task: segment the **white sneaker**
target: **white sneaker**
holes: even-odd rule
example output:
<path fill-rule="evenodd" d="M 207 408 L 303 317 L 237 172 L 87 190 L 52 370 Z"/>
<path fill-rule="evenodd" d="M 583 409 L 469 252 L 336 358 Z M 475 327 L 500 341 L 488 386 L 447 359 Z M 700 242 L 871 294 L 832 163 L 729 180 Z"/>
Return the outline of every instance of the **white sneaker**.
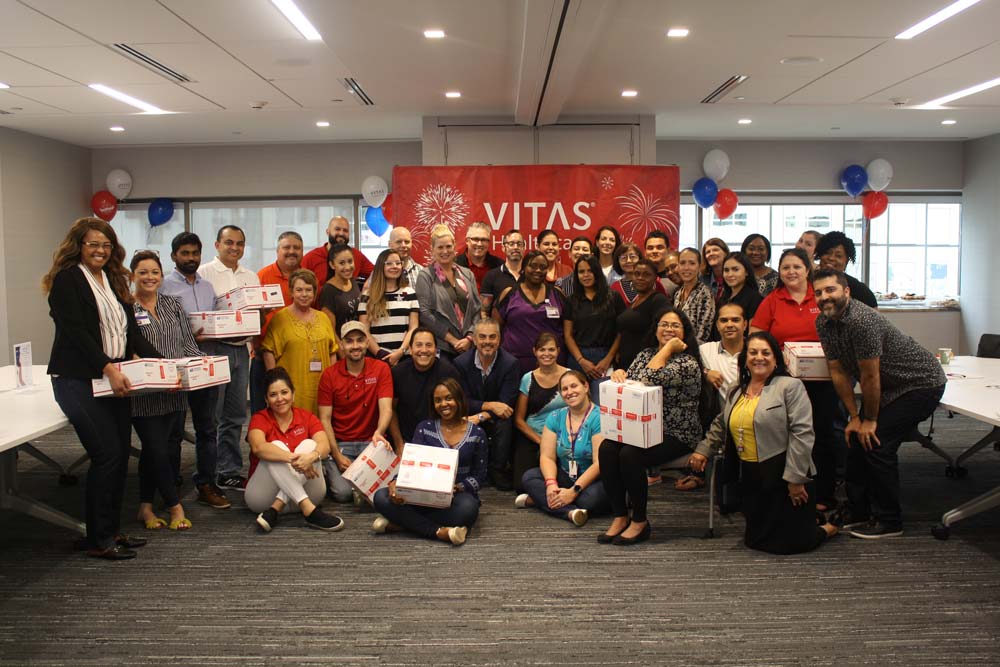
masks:
<path fill-rule="evenodd" d="M 586 524 L 589 518 L 589 512 L 585 509 L 575 509 L 569 512 L 568 517 L 571 522 L 578 527 L 581 527 Z"/>
<path fill-rule="evenodd" d="M 464 526 L 460 526 L 456 527 L 452 527 L 448 529 L 448 537 L 452 544 L 458 546 L 464 544 L 467 536 L 468 528 Z"/>
<path fill-rule="evenodd" d="M 383 534 L 387 532 L 390 521 L 383 516 L 379 515 L 375 519 L 372 524 L 372 529 L 374 533 L 379 534 Z"/>
<path fill-rule="evenodd" d="M 515 499 L 514 504 L 515 508 L 522 509 L 528 507 L 528 502 L 530 499 L 530 495 L 523 493 L 518 495 Z"/>

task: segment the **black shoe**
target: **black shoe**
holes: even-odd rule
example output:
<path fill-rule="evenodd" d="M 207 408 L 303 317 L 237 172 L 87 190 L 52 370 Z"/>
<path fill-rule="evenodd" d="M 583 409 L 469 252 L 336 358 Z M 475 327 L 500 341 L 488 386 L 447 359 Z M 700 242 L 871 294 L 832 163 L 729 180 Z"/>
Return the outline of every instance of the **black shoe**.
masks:
<path fill-rule="evenodd" d="M 111 560 L 126 560 L 136 558 L 136 552 L 117 543 L 114 547 L 103 549 L 88 549 L 85 554 L 89 557 Z"/>
<path fill-rule="evenodd" d="M 639 534 L 632 538 L 627 538 L 620 535 L 616 536 L 612 541 L 612 544 L 620 546 L 628 546 L 640 543 L 649 540 L 651 535 L 651 525 L 647 522 L 645 526 Z"/>
<path fill-rule="evenodd" d="M 140 537 L 125 535 L 119 535 L 115 537 L 116 545 L 129 549 L 134 549 L 142 547 L 148 544 L 148 539 Z"/>
<path fill-rule="evenodd" d="M 257 525 L 265 532 L 270 532 L 278 524 L 278 512 L 272 508 L 267 508 L 264 512 L 260 513 L 256 519 Z"/>
<path fill-rule="evenodd" d="M 344 528 L 345 524 L 341 518 L 335 515 L 329 514 L 317 507 L 309 516 L 304 517 L 309 527 L 330 532 L 335 532 Z"/>
<path fill-rule="evenodd" d="M 247 478 L 237 475 L 232 475 L 230 476 L 220 476 L 217 481 L 217 486 L 225 491 L 231 490 L 236 491 L 244 491 L 247 483 Z"/>
<path fill-rule="evenodd" d="M 609 535 L 606 533 L 599 534 L 596 541 L 600 544 L 610 544 L 627 528 L 626 524 L 626 528 L 614 535 Z"/>
<path fill-rule="evenodd" d="M 843 505 L 828 516 L 828 521 L 843 531 L 847 531 L 867 525 L 871 520 L 868 518 L 862 518 L 855 515 L 848 506 Z"/>
<path fill-rule="evenodd" d="M 879 539 L 900 536 L 904 533 L 901 525 L 888 526 L 878 521 L 872 521 L 864 525 L 852 529 L 848 532 L 853 537 L 864 539 Z"/>

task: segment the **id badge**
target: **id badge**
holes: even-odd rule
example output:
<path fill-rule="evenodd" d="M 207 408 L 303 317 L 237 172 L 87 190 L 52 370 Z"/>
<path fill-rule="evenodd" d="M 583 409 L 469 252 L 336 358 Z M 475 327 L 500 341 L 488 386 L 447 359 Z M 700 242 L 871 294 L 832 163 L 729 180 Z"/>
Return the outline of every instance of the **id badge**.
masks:
<path fill-rule="evenodd" d="M 545 307 L 547 318 L 552 319 L 560 319 L 560 314 L 559 309 L 554 306 L 548 305 Z"/>
<path fill-rule="evenodd" d="M 322 372 L 322 365 L 320 360 L 315 359 L 310 361 L 309 366 L 309 372 Z"/>
<path fill-rule="evenodd" d="M 142 312 L 135 315 L 136 323 L 141 326 L 150 324 L 150 316 L 148 312 Z"/>
<path fill-rule="evenodd" d="M 578 466 L 576 460 L 569 460 L 569 474 L 571 478 L 576 479 L 578 474 Z"/>

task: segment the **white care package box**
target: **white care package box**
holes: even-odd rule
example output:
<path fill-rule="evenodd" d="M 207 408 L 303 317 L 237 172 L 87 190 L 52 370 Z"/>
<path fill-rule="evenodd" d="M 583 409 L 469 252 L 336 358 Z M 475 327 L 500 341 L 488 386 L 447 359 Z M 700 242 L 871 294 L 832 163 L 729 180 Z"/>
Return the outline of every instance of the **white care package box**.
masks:
<path fill-rule="evenodd" d="M 217 297 L 215 304 L 217 310 L 240 310 L 280 308 L 285 305 L 280 285 L 274 284 L 266 285 L 237 287 Z"/>
<path fill-rule="evenodd" d="M 114 363 L 120 372 L 127 377 L 131 386 L 130 395 L 159 392 L 178 388 L 178 374 L 175 360 L 144 358 Z M 113 392 L 110 382 L 106 375 L 92 381 L 94 397 L 112 396 Z"/>
<path fill-rule="evenodd" d="M 343 479 L 364 496 L 371 503 L 376 492 L 385 487 L 395 478 L 401 459 L 392 448 L 384 444 L 373 443 L 369 444 L 342 474 Z"/>
<path fill-rule="evenodd" d="M 212 339 L 225 338 L 241 338 L 260 334 L 260 315 L 259 311 L 222 310 L 218 311 L 197 311 L 189 314 L 189 319 L 192 331 L 198 334 L 199 330 L 204 338 Z"/>
<path fill-rule="evenodd" d="M 206 356 L 202 357 L 188 357 L 175 360 L 181 383 L 181 390 L 189 391 L 227 384 L 231 381 L 229 359 L 225 356 Z"/>
<path fill-rule="evenodd" d="M 411 504 L 435 508 L 446 508 L 451 505 L 454 486 L 457 475 L 459 451 L 454 449 L 405 443 L 400 460 L 396 484 L 396 495 Z"/>
<path fill-rule="evenodd" d="M 822 347 L 819 342 L 786 342 L 783 351 L 784 359 L 790 375 L 805 380 L 826 380 L 831 379 L 827 361 Z"/>
<path fill-rule="evenodd" d="M 616 383 L 609 380 L 599 384 L 601 435 L 606 438 L 641 448 L 650 448 L 663 442 L 662 407 L 662 388 L 658 386 L 648 386 L 636 382 Z"/>

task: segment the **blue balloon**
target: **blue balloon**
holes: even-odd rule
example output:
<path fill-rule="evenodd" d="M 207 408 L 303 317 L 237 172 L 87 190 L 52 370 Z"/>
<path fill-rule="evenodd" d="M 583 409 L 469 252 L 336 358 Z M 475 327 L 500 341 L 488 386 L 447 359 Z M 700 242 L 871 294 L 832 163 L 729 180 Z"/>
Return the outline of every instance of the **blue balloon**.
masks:
<path fill-rule="evenodd" d="M 868 183 L 868 176 L 864 167 L 856 164 L 852 164 L 844 169 L 841 175 L 841 184 L 843 189 L 852 197 L 856 197 L 863 192 Z"/>
<path fill-rule="evenodd" d="M 156 198 L 150 204 L 148 210 L 148 218 L 151 226 L 156 227 L 167 223 L 172 217 L 174 209 L 172 201 L 168 198 Z"/>
<path fill-rule="evenodd" d="M 704 177 L 697 180 L 692 187 L 692 194 L 694 199 L 698 206 L 704 209 L 713 206 L 716 200 L 718 193 L 718 186 L 715 181 L 707 177 Z"/>
<path fill-rule="evenodd" d="M 387 231 L 389 224 L 384 215 L 381 207 L 369 207 L 365 214 L 365 220 L 368 227 L 376 236 L 381 236 Z"/>

